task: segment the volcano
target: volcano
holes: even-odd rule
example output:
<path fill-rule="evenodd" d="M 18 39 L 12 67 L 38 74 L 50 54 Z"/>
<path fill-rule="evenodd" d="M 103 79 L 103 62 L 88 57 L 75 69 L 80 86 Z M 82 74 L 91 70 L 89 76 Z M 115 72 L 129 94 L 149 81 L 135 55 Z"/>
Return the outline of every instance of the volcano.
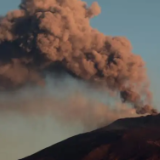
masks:
<path fill-rule="evenodd" d="M 82 134 L 77 135 L 42 150 L 41 151 L 20 160 L 159 160 L 160 158 L 160 114 L 155 115 L 150 115 L 141 117 L 120 119 L 105 127 L 89 132 Z"/>

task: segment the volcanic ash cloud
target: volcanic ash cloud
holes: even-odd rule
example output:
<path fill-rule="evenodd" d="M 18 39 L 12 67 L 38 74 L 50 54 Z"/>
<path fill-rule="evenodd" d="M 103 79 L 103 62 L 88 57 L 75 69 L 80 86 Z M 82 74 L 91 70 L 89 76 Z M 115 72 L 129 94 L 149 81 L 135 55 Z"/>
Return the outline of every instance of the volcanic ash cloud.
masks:
<path fill-rule="evenodd" d="M 132 47 L 129 41 L 124 37 L 116 37 L 106 36 L 90 26 L 90 19 L 102 12 L 99 6 L 95 1 L 89 8 L 85 2 L 78 0 L 22 0 L 19 10 L 11 11 L 5 16 L 0 18 L 0 85 L 1 89 L 7 89 L 16 88 L 32 82 L 33 83 L 43 84 L 43 78 L 47 72 L 59 72 L 59 69 L 63 70 L 74 76 L 82 79 L 88 82 L 104 86 L 109 90 L 119 93 L 122 101 L 130 103 L 136 109 L 137 113 L 143 114 L 144 113 L 156 113 L 156 110 L 151 107 L 152 103 L 152 96 L 149 87 L 149 83 L 145 68 L 145 64 L 141 57 L 132 53 Z"/>

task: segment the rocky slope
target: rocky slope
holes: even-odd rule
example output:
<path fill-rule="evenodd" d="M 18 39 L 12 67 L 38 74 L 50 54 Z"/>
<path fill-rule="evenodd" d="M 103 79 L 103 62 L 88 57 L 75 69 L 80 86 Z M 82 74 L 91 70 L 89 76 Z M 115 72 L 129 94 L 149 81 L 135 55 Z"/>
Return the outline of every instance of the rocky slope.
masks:
<path fill-rule="evenodd" d="M 130 118 L 122 119 L 118 120 L 106 127 L 101 128 L 94 131 L 78 135 L 56 144 L 43 150 L 28 157 L 21 159 L 22 160 L 160 160 L 160 115 L 156 115 L 154 116 L 150 116 L 135 118 Z"/>

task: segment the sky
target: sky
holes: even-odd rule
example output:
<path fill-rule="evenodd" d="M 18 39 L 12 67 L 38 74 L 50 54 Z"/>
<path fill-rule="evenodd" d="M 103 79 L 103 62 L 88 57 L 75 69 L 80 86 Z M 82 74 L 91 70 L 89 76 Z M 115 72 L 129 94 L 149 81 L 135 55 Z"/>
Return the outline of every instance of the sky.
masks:
<path fill-rule="evenodd" d="M 160 61 L 160 39 L 159 41 L 160 33 L 160 23 L 159 19 L 160 11 L 160 0 L 143 0 L 139 1 L 117 0 L 98 0 L 98 2 L 101 7 L 102 11 L 100 15 L 92 19 L 91 22 L 92 27 L 96 28 L 100 31 L 107 35 L 120 36 L 125 36 L 131 41 L 133 48 L 133 52 L 142 56 L 146 63 L 151 84 L 151 88 L 154 96 L 154 103 L 156 107 L 160 110 L 158 106 L 160 103 L 159 95 L 160 93 L 160 87 L 159 83 L 160 79 L 160 74 L 159 70 L 160 66 L 159 59 Z M 14 117 L 10 116 L 7 121 L 5 117 L 1 116 L 0 119 L 0 149 L 0 159 L 10 160 L 11 159 L 16 159 L 24 157 L 61 140 L 78 133 L 82 132 L 82 127 L 73 126 L 63 126 L 55 120 L 45 117 L 41 118 L 37 117 L 33 117 L 28 120 L 16 116 Z M 21 0 L 13 0 L 15 1 L 7 0 L 4 1 L 0 0 L 0 15 L 4 15 L 9 11 L 17 8 Z M 94 0 L 86 0 L 87 4 L 91 4 Z"/>

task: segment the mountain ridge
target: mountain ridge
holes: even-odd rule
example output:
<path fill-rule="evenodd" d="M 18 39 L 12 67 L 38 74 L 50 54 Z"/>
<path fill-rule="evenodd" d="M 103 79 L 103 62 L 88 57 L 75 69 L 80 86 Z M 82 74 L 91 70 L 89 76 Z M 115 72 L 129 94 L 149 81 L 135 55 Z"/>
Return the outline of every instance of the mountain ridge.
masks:
<path fill-rule="evenodd" d="M 32 155 L 25 158 L 18 160 L 106 160 L 104 159 L 111 160 L 141 160 L 145 159 L 152 160 L 156 160 L 160 159 L 160 114 L 156 115 L 150 115 L 141 117 L 133 118 L 128 118 L 120 119 L 105 127 L 71 137 L 61 142 L 57 143 L 38 152 Z"/>

